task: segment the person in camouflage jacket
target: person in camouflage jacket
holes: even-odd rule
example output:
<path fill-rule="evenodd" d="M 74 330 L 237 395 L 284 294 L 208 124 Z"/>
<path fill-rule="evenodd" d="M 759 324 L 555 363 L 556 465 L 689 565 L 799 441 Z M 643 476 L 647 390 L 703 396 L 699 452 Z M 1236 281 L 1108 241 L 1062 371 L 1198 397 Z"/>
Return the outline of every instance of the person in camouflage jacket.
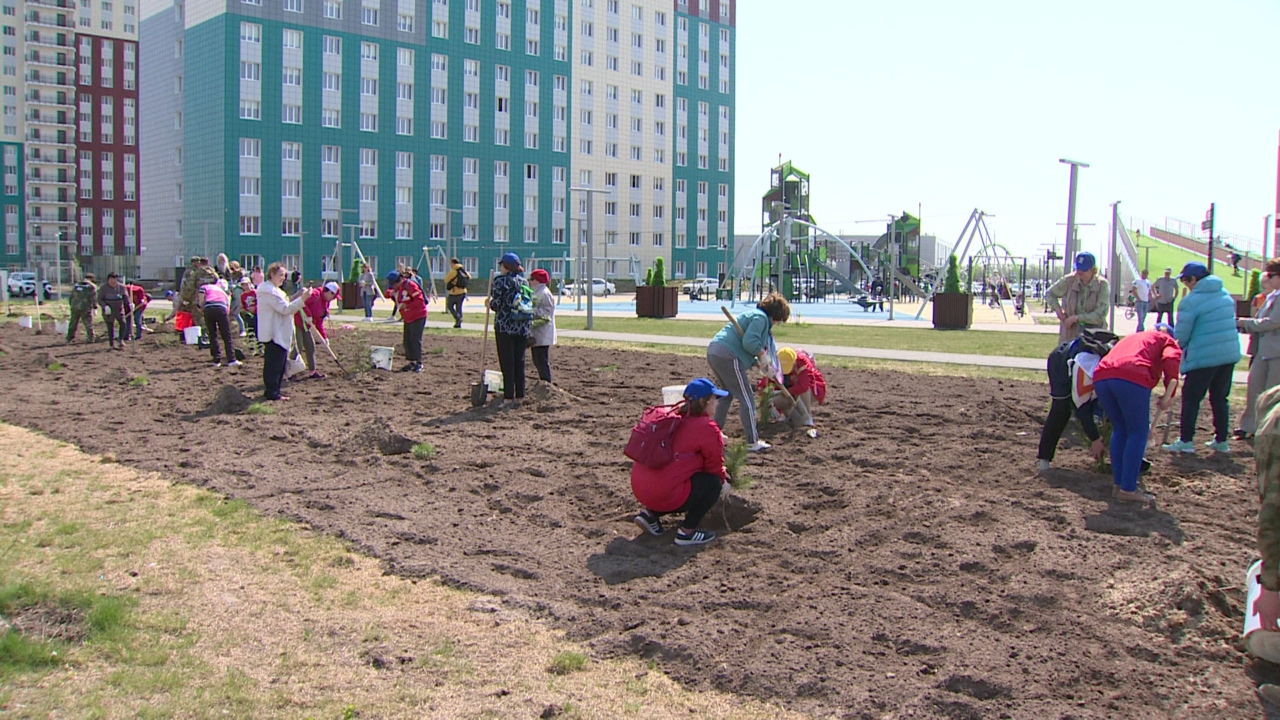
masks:
<path fill-rule="evenodd" d="M 1275 632 L 1280 630 L 1280 527 L 1280 386 L 1264 392 L 1258 400 L 1257 413 L 1260 419 L 1255 436 L 1255 452 L 1260 498 L 1257 536 L 1262 565 L 1260 580 L 1263 588 L 1252 609 L 1261 617 L 1261 629 Z"/>
<path fill-rule="evenodd" d="M 94 343 L 93 318 L 97 305 L 98 288 L 95 283 L 95 276 L 91 273 L 86 273 L 80 282 L 75 284 L 69 297 L 70 317 L 66 339 L 67 344 L 74 341 L 80 322 L 84 323 L 89 343 Z"/>
<path fill-rule="evenodd" d="M 218 278 L 217 274 L 208 264 L 207 259 L 199 256 L 192 256 L 190 265 L 181 282 L 175 312 L 189 312 L 192 316 L 193 324 L 203 327 L 203 312 L 196 302 L 197 290 L 204 285 L 217 282 Z"/>

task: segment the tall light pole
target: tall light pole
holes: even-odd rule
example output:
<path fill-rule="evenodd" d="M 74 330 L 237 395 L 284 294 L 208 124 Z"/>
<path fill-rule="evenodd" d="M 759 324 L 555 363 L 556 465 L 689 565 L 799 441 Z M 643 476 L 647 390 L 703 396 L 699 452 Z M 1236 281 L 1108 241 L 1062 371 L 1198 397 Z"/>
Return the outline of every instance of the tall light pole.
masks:
<path fill-rule="evenodd" d="M 897 245 L 895 239 L 895 226 L 896 218 L 893 214 L 889 214 L 888 235 L 888 249 L 890 253 L 889 294 L 889 321 L 894 320 L 894 303 L 897 271 L 898 251 Z"/>
<path fill-rule="evenodd" d="M 1079 251 L 1075 236 L 1075 226 L 1078 168 L 1088 168 L 1089 164 L 1083 162 L 1060 158 L 1059 163 L 1067 164 L 1071 166 L 1070 174 L 1066 242 L 1064 253 L 1065 262 L 1072 262 L 1075 254 Z"/>
<path fill-rule="evenodd" d="M 593 330 L 593 301 L 594 249 L 593 220 L 594 194 L 612 194 L 613 190 L 603 189 L 596 189 L 585 187 L 571 187 L 569 191 L 577 191 L 582 192 L 586 195 L 587 203 L 587 267 L 588 271 L 585 279 L 587 283 L 587 315 L 586 330 Z"/>

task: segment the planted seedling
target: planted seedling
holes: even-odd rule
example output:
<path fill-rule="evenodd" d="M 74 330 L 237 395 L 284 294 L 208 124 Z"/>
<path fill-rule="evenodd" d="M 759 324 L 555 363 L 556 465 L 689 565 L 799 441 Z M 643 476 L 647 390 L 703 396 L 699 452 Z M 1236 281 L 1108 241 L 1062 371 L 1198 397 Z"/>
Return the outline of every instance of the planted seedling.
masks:
<path fill-rule="evenodd" d="M 432 444 L 428 442 L 423 442 L 414 445 L 411 450 L 414 457 L 420 460 L 430 460 L 434 458 L 436 454 L 436 450 Z"/>
<path fill-rule="evenodd" d="M 724 457 L 724 465 L 728 474 L 731 487 L 735 490 L 744 490 L 754 485 L 755 480 L 745 472 L 749 451 L 747 444 L 743 441 L 736 441 L 726 447 Z"/>

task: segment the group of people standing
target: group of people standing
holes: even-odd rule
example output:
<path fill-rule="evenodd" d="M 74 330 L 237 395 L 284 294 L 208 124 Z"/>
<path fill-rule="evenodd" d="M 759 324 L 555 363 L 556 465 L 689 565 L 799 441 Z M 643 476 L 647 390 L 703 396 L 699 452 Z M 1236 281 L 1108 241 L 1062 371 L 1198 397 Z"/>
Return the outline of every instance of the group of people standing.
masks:
<path fill-rule="evenodd" d="M 79 325 L 84 324 L 88 342 L 94 343 L 93 315 L 97 309 L 101 309 L 102 318 L 105 324 L 110 348 L 120 350 L 128 340 L 140 338 L 144 330 L 143 318 L 145 309 L 152 298 L 140 285 L 123 283 L 115 272 L 109 273 L 104 284 L 98 287 L 94 273 L 85 273 L 80 281 L 75 283 L 69 298 L 70 316 L 65 342 L 69 344 L 75 341 Z"/>

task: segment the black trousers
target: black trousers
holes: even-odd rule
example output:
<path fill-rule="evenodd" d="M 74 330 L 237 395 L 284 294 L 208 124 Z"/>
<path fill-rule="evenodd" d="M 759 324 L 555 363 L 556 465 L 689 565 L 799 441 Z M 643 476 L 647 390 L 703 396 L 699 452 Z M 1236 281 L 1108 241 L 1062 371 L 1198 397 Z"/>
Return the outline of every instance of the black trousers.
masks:
<path fill-rule="evenodd" d="M 538 374 L 539 379 L 544 382 L 551 382 L 552 380 L 549 362 L 549 354 L 550 346 L 532 346 L 530 350 L 534 364 Z"/>
<path fill-rule="evenodd" d="M 128 331 L 127 327 L 128 319 L 121 315 L 121 309 L 116 307 L 112 307 L 111 312 L 104 312 L 103 317 L 106 326 L 109 343 L 113 345 L 118 336 L 121 341 L 126 340 Z"/>
<path fill-rule="evenodd" d="M 1175 301 L 1170 301 L 1167 303 L 1154 303 L 1155 312 L 1157 316 L 1155 321 L 1157 324 L 1161 322 L 1161 318 L 1167 316 L 1165 322 L 1172 324 L 1174 321 L 1174 313 Z"/>
<path fill-rule="evenodd" d="M 234 347 L 232 343 L 232 338 L 230 326 L 230 320 L 227 309 L 216 305 L 209 305 L 204 308 L 204 317 L 206 332 L 209 337 L 212 357 L 215 363 L 221 362 L 221 350 L 219 342 L 220 337 L 225 345 L 228 362 L 235 360 Z"/>
<path fill-rule="evenodd" d="M 264 396 L 270 400 L 277 400 L 281 398 L 281 386 L 284 380 L 288 350 L 273 341 L 263 342 L 264 354 L 263 376 L 264 386 Z"/>
<path fill-rule="evenodd" d="M 685 512 L 685 518 L 681 524 L 682 528 L 692 530 L 697 528 L 707 513 L 714 505 L 720 496 L 722 485 L 719 477 L 709 473 L 699 472 L 692 475 L 691 482 L 690 494 L 684 505 L 674 512 Z M 648 510 L 655 518 L 668 513 L 664 513 Z"/>
<path fill-rule="evenodd" d="M 1193 370 L 1186 373 L 1182 393 L 1180 439 L 1184 442 L 1191 442 L 1194 438 L 1200 405 L 1207 391 L 1211 407 L 1216 442 L 1227 441 L 1230 420 L 1229 415 L 1228 397 L 1233 379 L 1234 364 L 1225 364 L 1217 366 Z"/>
<path fill-rule="evenodd" d="M 495 334 L 499 364 L 503 376 L 504 394 L 504 399 L 524 399 L 526 382 L 525 373 L 525 354 L 527 342 L 527 336 L 497 332 Z"/>
<path fill-rule="evenodd" d="M 1050 410 L 1042 430 L 1037 458 L 1041 460 L 1052 461 L 1056 453 L 1056 448 L 1074 412 L 1074 405 L 1070 398 L 1052 399 Z"/>
<path fill-rule="evenodd" d="M 407 359 L 411 362 L 422 363 L 422 338 L 425 326 L 426 318 L 424 317 L 412 322 L 404 323 L 402 339 Z"/>
<path fill-rule="evenodd" d="M 449 294 L 446 299 L 446 309 L 449 315 L 455 319 L 455 327 L 460 327 L 463 317 L 463 303 L 466 297 L 466 294 Z"/>

